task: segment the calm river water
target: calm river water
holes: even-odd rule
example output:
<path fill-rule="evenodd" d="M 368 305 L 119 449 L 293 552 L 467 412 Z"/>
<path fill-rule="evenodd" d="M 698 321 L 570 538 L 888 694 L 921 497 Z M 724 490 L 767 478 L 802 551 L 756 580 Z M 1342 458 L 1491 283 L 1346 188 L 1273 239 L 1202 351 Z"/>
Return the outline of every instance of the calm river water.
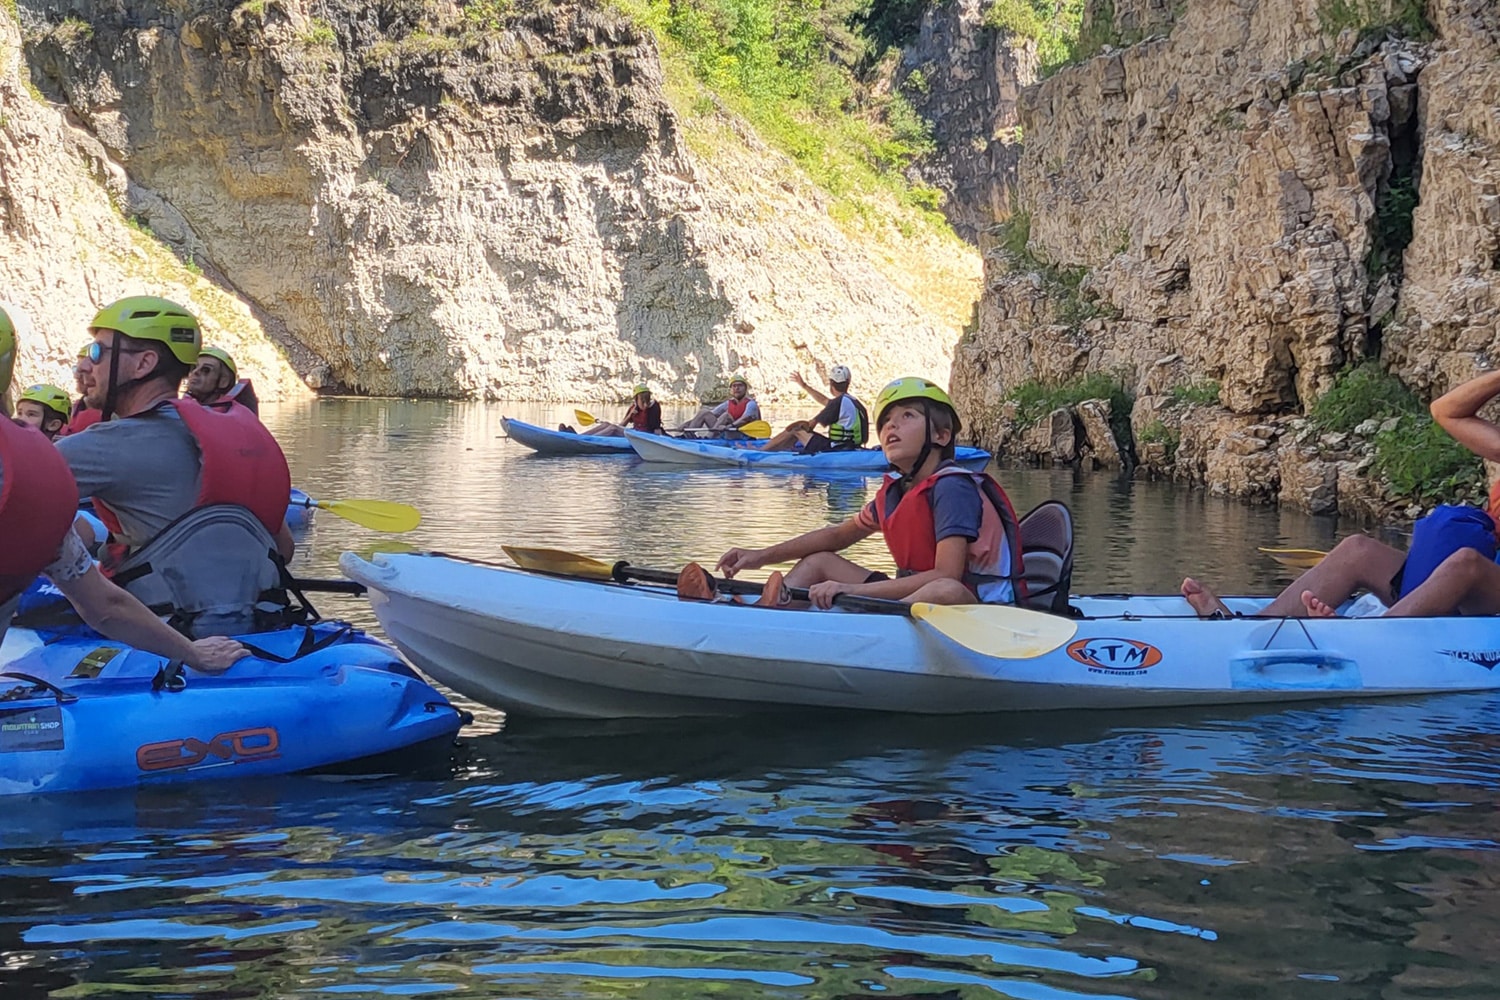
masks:
<path fill-rule="evenodd" d="M 740 721 L 503 727 L 500 714 L 483 709 L 448 764 L 393 777 L 311 778 L 12 804 L 0 816 L 0 997 L 622 997 L 1241 998 L 1495 997 L 1500 990 L 1498 701 L 1485 695 L 1289 709 L 944 720 L 793 716 Z M 320 498 L 377 497 L 417 503 L 427 517 L 411 544 L 495 559 L 504 541 L 544 544 L 668 567 L 849 516 L 873 493 L 874 481 L 659 469 L 616 459 L 537 459 L 499 436 L 501 412 L 555 425 L 569 408 L 328 400 L 267 413 L 291 458 L 295 481 Z M 1255 545 L 1329 545 L 1333 523 L 1242 506 L 1171 488 L 1061 472 L 1005 472 L 1018 508 L 1056 494 L 1073 504 L 1080 532 L 1075 590 L 1171 590 L 1188 568 L 1232 590 L 1267 591 L 1283 582 Z M 380 539 L 323 512 L 307 536 L 297 567 L 303 575 L 333 575 L 338 552 Z M 372 621 L 358 602 L 325 600 L 324 611 Z"/>

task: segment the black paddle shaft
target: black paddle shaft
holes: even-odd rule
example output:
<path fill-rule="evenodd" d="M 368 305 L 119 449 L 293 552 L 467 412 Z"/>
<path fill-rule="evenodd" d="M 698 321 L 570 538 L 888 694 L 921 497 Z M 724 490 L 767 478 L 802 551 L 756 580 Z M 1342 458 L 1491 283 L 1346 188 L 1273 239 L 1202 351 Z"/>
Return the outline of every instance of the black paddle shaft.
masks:
<path fill-rule="evenodd" d="M 901 601 L 842 594 L 835 599 L 835 604 L 856 611 L 911 616 L 911 605 Z M 675 586 L 679 575 L 676 571 L 636 567 L 623 560 L 612 568 L 612 577 L 618 582 L 636 581 Z M 706 574 L 713 588 L 719 592 L 741 595 L 759 595 L 764 589 L 763 583 L 745 580 L 716 578 L 711 574 Z M 809 601 L 809 592 L 802 588 L 787 588 L 794 600 Z"/>

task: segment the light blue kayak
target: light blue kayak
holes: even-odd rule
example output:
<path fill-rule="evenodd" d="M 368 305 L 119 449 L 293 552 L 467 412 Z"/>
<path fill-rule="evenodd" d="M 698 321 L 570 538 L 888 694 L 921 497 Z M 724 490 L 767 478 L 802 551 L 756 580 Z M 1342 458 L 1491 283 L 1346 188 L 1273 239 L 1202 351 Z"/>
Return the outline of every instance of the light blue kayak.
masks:
<path fill-rule="evenodd" d="M 255 653 L 216 677 L 175 669 L 165 659 L 104 638 L 81 626 L 54 633 L 11 628 L 0 651 L 0 796 L 131 787 L 140 785 L 226 779 L 323 769 L 398 752 L 405 758 L 420 746 L 445 747 L 466 718 L 404 663 L 394 650 L 345 624 L 320 622 L 243 637 Z"/>
<path fill-rule="evenodd" d="M 553 430 L 510 418 L 501 417 L 502 427 L 511 439 L 543 455 L 601 455 L 634 456 L 634 451 L 628 441 L 621 437 L 607 437 Z"/>
<path fill-rule="evenodd" d="M 710 466 L 728 466 L 772 470 L 882 472 L 890 467 L 880 449 L 832 451 L 809 455 L 796 451 L 767 452 L 752 448 L 734 448 L 717 442 L 668 438 L 626 431 L 625 438 L 644 461 Z M 960 446 L 956 451 L 956 462 L 965 468 L 979 471 L 989 464 L 992 455 L 984 450 Z"/>

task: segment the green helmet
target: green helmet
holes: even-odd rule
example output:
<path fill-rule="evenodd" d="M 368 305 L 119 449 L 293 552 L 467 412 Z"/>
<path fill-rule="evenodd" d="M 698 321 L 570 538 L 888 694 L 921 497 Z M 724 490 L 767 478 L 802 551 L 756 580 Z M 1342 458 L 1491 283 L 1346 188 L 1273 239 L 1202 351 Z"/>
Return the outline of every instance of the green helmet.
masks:
<path fill-rule="evenodd" d="M 748 380 L 742 375 L 737 374 L 730 379 L 729 384 L 731 388 L 737 384 L 745 385 L 748 391 Z"/>
<path fill-rule="evenodd" d="M 19 398 L 18 401 L 33 401 L 51 410 L 65 420 L 69 417 L 72 405 L 71 398 L 65 390 L 57 386 L 48 384 L 31 385 Z"/>
<path fill-rule="evenodd" d="M 0 395 L 4 394 L 10 386 L 16 351 L 16 333 L 14 324 L 7 312 L 0 307 Z"/>
<path fill-rule="evenodd" d="M 957 411 L 947 393 L 939 385 L 918 377 L 903 377 L 891 382 L 883 388 L 876 398 L 874 408 L 876 416 L 875 421 L 877 429 L 881 426 L 886 411 L 896 403 L 908 400 L 923 399 L 944 405 L 952 412 L 954 425 L 953 431 L 955 435 L 959 432 L 961 425 Z"/>
<path fill-rule="evenodd" d="M 90 328 L 116 331 L 129 337 L 163 344 L 177 360 L 189 366 L 195 363 L 201 349 L 201 336 L 198 322 L 187 309 L 169 300 L 153 296 L 130 296 L 116 301 L 100 310 L 91 323 Z"/>
<path fill-rule="evenodd" d="M 231 355 L 221 348 L 211 346 L 202 348 L 199 353 L 199 357 L 207 356 L 215 359 L 223 364 L 234 379 L 238 379 L 237 367 Z"/>
<path fill-rule="evenodd" d="M 636 384 L 632 391 L 632 396 L 640 395 L 641 393 L 650 394 L 651 390 L 645 383 Z"/>

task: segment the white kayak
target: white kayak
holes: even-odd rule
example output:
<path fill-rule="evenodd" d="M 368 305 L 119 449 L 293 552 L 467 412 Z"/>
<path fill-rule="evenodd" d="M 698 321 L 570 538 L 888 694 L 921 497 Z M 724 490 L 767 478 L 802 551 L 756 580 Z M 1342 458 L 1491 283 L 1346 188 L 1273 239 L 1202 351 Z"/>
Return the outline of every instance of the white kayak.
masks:
<path fill-rule="evenodd" d="M 741 468 L 835 472 L 840 471 L 882 473 L 890 467 L 881 449 L 852 449 L 806 454 L 799 451 L 762 451 L 757 448 L 733 447 L 719 442 L 669 438 L 627 430 L 624 437 L 643 461 L 710 466 L 736 466 Z M 981 472 L 992 459 L 990 453 L 973 447 L 957 447 L 955 459 L 960 466 Z"/>
<path fill-rule="evenodd" d="M 767 609 L 737 604 L 685 602 L 661 587 L 592 582 L 425 554 L 378 554 L 372 563 L 345 552 L 340 567 L 365 586 L 387 636 L 425 673 L 469 697 L 518 716 L 611 718 L 743 714 L 795 706 L 937 714 L 1074 709 L 1113 709 L 1383 696 L 1500 689 L 1500 619 L 1469 617 L 1433 619 L 1198 619 L 1180 597 L 1075 597 L 1084 618 L 1071 619 L 1006 608 L 1010 621 L 1038 616 L 1037 632 L 1050 633 L 1060 621 L 1077 628 L 1040 655 L 1007 658 L 979 655 L 930 624 L 892 615 Z M 1231 599 L 1234 611 L 1252 614 L 1265 599 Z"/>

